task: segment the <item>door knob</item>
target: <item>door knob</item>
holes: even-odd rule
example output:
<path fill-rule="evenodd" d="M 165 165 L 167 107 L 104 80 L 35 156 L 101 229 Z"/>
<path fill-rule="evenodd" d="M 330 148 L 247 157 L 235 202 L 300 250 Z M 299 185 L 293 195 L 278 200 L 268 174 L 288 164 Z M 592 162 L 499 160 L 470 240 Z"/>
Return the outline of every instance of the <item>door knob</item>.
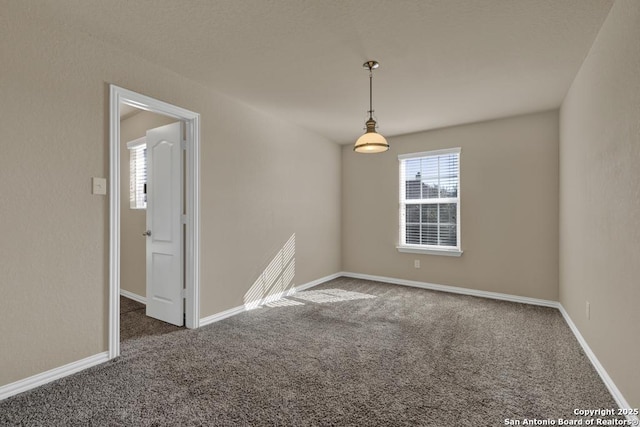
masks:
<path fill-rule="evenodd" d="M 146 231 L 141 234 L 144 236 L 151 236 L 151 231 L 149 230 Z"/>

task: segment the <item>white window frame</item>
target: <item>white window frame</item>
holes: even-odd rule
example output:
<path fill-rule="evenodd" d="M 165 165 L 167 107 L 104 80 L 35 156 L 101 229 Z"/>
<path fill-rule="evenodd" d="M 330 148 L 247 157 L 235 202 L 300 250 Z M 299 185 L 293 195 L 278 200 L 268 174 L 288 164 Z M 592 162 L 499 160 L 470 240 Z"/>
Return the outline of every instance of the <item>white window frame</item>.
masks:
<path fill-rule="evenodd" d="M 137 209 L 144 210 L 148 206 L 145 198 L 140 199 L 138 192 L 141 188 L 138 184 L 138 176 L 137 171 L 134 171 L 131 166 L 132 164 L 134 152 L 138 155 L 142 151 L 146 150 L 146 137 L 142 137 L 135 140 L 130 141 L 126 144 L 129 151 L 130 160 L 129 165 L 130 165 L 129 172 L 129 189 L 130 193 L 129 197 L 130 205 L 130 209 Z M 145 178 L 146 176 L 146 166 L 145 168 Z M 143 184 L 142 188 L 144 188 Z"/>
<path fill-rule="evenodd" d="M 461 147 L 452 148 L 415 153 L 404 154 L 398 155 L 399 167 L 399 242 L 396 247 L 399 252 L 437 255 L 454 256 L 458 257 L 462 255 L 461 237 L 460 196 L 460 189 L 461 185 L 460 176 L 460 161 Z M 431 157 L 453 153 L 458 154 L 458 184 L 457 197 L 453 198 L 411 199 L 406 200 L 406 183 L 404 175 L 404 161 L 411 159 Z M 426 203 L 456 203 L 457 212 L 456 217 L 456 237 L 457 242 L 455 247 L 451 246 L 428 245 L 418 244 L 406 244 L 406 224 L 405 217 L 406 213 L 405 206 L 407 202 L 419 204 Z"/>

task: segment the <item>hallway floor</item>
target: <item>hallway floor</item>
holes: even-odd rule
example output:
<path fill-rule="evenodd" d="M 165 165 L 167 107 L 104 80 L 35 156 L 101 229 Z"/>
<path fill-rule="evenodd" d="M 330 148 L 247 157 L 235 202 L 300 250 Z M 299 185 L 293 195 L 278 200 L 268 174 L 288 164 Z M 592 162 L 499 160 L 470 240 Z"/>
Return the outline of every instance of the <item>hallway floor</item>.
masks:
<path fill-rule="evenodd" d="M 159 335 L 179 331 L 185 328 L 175 326 L 165 322 L 146 316 L 145 311 L 145 305 L 141 303 L 125 297 L 120 296 L 120 341 L 123 342 L 135 338 L 139 338 L 144 336 Z"/>

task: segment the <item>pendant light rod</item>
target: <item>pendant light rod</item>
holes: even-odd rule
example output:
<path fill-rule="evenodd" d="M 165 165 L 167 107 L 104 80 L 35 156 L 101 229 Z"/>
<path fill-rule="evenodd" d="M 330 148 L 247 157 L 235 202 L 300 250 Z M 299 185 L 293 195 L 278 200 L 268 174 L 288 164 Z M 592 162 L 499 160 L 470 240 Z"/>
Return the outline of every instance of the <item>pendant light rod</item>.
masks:
<path fill-rule="evenodd" d="M 354 147 L 354 151 L 361 153 L 378 153 L 386 151 L 389 149 L 389 144 L 383 136 L 376 132 L 376 122 L 373 117 L 372 94 L 372 83 L 373 69 L 379 68 L 379 62 L 370 60 L 364 63 L 363 67 L 369 71 L 369 87 L 370 91 L 369 119 L 365 122 L 366 130 L 365 134 L 358 138 Z"/>
<path fill-rule="evenodd" d="M 370 117 L 368 118 L 372 119 L 373 115 L 372 102 L 372 71 L 370 68 L 369 72 L 370 88 L 370 111 L 369 109 Z"/>
<path fill-rule="evenodd" d="M 372 70 L 378 68 L 380 64 L 376 61 L 368 61 L 363 64 L 364 68 L 369 70 L 370 90 L 370 107 L 369 111 L 368 111 L 370 115 L 369 119 L 373 119 L 372 97 Z"/>

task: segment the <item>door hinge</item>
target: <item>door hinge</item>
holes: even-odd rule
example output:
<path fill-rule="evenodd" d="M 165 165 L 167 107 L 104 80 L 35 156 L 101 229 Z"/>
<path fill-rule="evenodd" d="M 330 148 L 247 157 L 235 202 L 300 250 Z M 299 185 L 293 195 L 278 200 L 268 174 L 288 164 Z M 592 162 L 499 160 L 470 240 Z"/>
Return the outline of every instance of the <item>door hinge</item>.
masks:
<path fill-rule="evenodd" d="M 181 148 L 182 150 L 186 150 L 187 146 L 187 142 L 186 140 L 182 140 L 181 143 Z"/>
<path fill-rule="evenodd" d="M 181 291 L 181 298 L 185 299 L 186 297 L 186 289 L 183 288 Z"/>
<path fill-rule="evenodd" d="M 187 224 L 187 215 L 181 215 L 181 223 L 183 224 Z"/>

